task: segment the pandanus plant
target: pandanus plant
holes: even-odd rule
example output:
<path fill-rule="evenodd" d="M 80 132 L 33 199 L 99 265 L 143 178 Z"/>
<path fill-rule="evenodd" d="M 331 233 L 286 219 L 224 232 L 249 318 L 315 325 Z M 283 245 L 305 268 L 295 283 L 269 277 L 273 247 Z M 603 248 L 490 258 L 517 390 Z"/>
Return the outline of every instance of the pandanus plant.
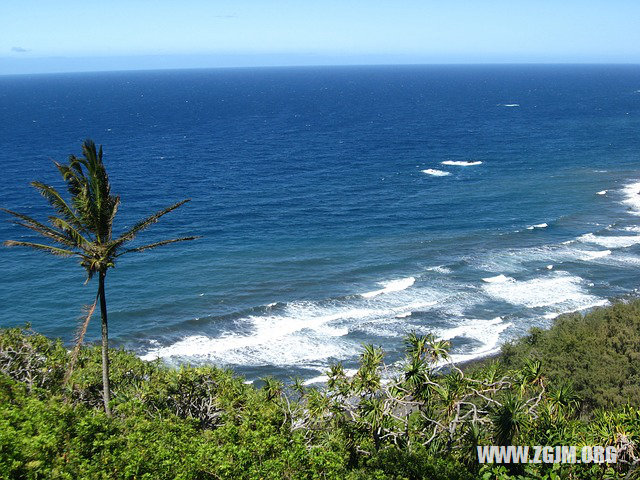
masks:
<path fill-rule="evenodd" d="M 188 200 L 182 200 L 140 221 L 127 231 L 114 238 L 112 232 L 114 221 L 120 202 L 119 196 L 112 195 L 110 182 L 102 159 L 103 155 L 102 147 L 97 150 L 93 141 L 87 140 L 82 144 L 82 157 L 71 155 L 67 165 L 54 162 L 65 183 L 70 196 L 69 202 L 53 187 L 37 181 L 31 183 L 51 205 L 58 215 L 49 216 L 49 226 L 28 216 L 6 209 L 1 209 L 15 217 L 14 223 L 31 230 L 48 240 L 47 244 L 10 240 L 3 243 L 8 247 L 18 246 L 27 247 L 59 256 L 77 258 L 87 274 L 87 283 L 97 274 L 98 280 L 97 300 L 100 305 L 101 319 L 103 400 L 106 414 L 111 415 L 110 402 L 107 307 L 105 293 L 105 279 L 108 269 L 114 267 L 117 259 L 126 254 L 148 250 L 173 243 L 197 239 L 193 236 L 165 240 L 133 248 L 126 247 L 139 233 L 158 221 L 161 217 L 185 204 Z"/>

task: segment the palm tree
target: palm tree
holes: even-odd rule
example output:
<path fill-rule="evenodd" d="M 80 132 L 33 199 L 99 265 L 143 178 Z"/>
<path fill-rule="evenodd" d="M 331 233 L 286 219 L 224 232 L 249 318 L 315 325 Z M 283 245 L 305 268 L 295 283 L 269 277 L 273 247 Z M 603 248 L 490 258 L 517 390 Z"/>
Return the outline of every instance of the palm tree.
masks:
<path fill-rule="evenodd" d="M 97 151 L 93 141 L 87 139 L 82 146 L 83 157 L 70 156 L 68 166 L 54 162 L 67 186 L 71 201 L 67 202 L 59 192 L 51 186 L 35 181 L 31 183 L 48 201 L 58 214 L 49 217 L 50 227 L 28 216 L 6 209 L 1 209 L 17 218 L 14 223 L 34 231 L 55 245 L 10 240 L 5 242 L 6 246 L 19 246 L 28 247 L 62 257 L 77 257 L 87 273 L 87 282 L 98 274 L 98 287 L 97 298 L 100 304 L 101 318 L 103 397 L 106 415 L 111 415 L 110 403 L 107 308 L 105 294 L 105 279 L 108 269 L 115 266 L 116 259 L 128 253 L 140 252 L 173 243 L 194 239 L 198 237 L 175 238 L 133 248 L 123 248 L 140 232 L 156 222 L 159 218 L 185 204 L 189 199 L 178 202 L 146 218 L 121 235 L 114 239 L 112 235 L 113 222 L 121 199 L 111 194 L 111 188 L 106 170 L 102 160 L 102 147 Z"/>

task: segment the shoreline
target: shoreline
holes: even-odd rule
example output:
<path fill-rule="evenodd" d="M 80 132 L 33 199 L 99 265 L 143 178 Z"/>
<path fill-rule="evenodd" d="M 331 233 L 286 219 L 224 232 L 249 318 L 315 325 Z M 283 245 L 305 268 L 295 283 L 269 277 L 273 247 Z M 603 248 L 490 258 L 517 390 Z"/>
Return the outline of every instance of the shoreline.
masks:
<path fill-rule="evenodd" d="M 498 351 L 481 356 L 471 359 L 465 360 L 458 362 L 453 362 L 457 367 L 463 370 L 477 366 L 486 362 L 494 360 L 499 358 L 502 354 L 501 347 Z M 522 338 L 521 336 L 516 339 Z"/>

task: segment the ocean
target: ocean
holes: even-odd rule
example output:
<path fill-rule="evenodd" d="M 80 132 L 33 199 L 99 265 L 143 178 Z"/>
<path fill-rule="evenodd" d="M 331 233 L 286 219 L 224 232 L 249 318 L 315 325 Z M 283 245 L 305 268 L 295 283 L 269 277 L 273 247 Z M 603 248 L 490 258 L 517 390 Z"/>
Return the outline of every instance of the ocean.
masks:
<path fill-rule="evenodd" d="M 48 205 L 27 183 L 36 179 L 62 187 L 51 160 L 64 161 L 88 136 L 103 146 L 114 192 L 123 197 L 115 228 L 120 232 L 141 217 L 186 197 L 193 200 L 139 236 L 146 243 L 175 236 L 202 235 L 200 240 L 124 257 L 106 278 L 112 344 L 133 350 L 144 359 L 160 358 L 169 363 L 213 364 L 232 368 L 250 380 L 271 374 L 285 379 L 297 374 L 311 383 L 320 381 L 329 364 L 340 361 L 353 369 L 364 343 L 383 346 L 389 365 L 401 360 L 403 336 L 409 332 L 432 333 L 451 341 L 454 360 L 466 360 L 494 353 L 504 341 L 523 335 L 533 326 L 547 327 L 559 313 L 588 309 L 638 292 L 640 264 L 640 65 L 498 65 L 494 66 L 416 66 L 228 69 L 9 76 L 0 77 L 0 205 L 46 220 Z M 84 305 L 93 302 L 97 284 L 84 285 L 84 271 L 74 260 L 54 258 L 28 250 L 1 248 L 0 253 L 0 327 L 30 324 L 39 332 L 71 342 Z M 0 240 L 31 238 L 29 232 L 2 220 Z M 99 320 L 96 316 L 88 334 L 90 342 L 99 339 Z"/>

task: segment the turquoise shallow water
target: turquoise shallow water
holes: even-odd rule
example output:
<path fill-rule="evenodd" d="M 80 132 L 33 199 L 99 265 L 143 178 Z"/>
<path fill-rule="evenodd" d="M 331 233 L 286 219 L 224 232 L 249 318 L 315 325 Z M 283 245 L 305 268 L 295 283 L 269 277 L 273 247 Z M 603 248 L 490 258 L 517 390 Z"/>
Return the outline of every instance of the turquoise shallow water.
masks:
<path fill-rule="evenodd" d="M 390 361 L 397 360 L 402 336 L 410 330 L 431 331 L 452 341 L 456 358 L 464 359 L 492 352 L 504 340 L 521 334 L 534 325 L 547 325 L 555 314 L 605 303 L 612 297 L 637 292 L 640 261 L 640 66 L 445 66 L 439 67 L 362 67 L 141 72 L 0 77 L 0 166 L 0 205 L 46 219 L 46 204 L 27 184 L 34 178 L 60 185 L 50 159 L 64 160 L 88 136 L 103 144 L 114 190 L 122 196 L 121 227 L 180 198 L 192 197 L 192 203 L 146 232 L 142 239 L 151 241 L 173 235 L 202 234 L 202 240 L 124 259 L 107 277 L 112 340 L 148 358 L 161 357 L 170 362 L 206 362 L 227 365 L 252 378 L 266 374 L 318 377 L 330 362 L 340 360 L 352 366 L 362 343 L 371 342 L 385 346 Z M 29 251 L 0 249 L 0 326 L 30 323 L 41 332 L 71 340 L 82 304 L 91 302 L 96 285 L 83 286 L 83 271 L 71 261 L 51 258 Z M 0 239 L 18 238 L 26 233 L 4 221 L 0 226 Z M 90 334 L 97 339 L 96 321 Z"/>

